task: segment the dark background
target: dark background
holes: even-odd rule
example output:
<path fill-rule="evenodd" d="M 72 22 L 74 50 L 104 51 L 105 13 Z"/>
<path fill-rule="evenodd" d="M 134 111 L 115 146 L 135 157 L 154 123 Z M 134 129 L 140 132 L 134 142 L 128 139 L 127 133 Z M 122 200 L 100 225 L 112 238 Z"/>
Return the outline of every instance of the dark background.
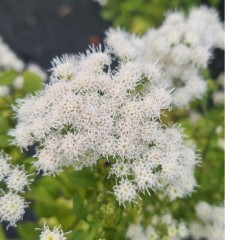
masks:
<path fill-rule="evenodd" d="M 111 24 L 103 20 L 100 15 L 100 11 L 101 7 L 95 2 L 91 0 L 0 0 L 0 35 L 4 40 L 17 54 L 21 58 L 26 62 L 32 61 L 42 66 L 45 70 L 50 68 L 52 58 L 63 53 L 75 53 L 82 52 L 87 48 L 89 44 L 96 44 L 101 43 L 105 32 Z M 218 76 L 223 70 L 224 66 L 224 60 L 223 51 L 216 50 L 215 60 L 211 60 L 210 69 L 214 78 Z M 218 9 L 222 21 L 224 18 L 224 1 L 221 0 Z M 208 0 L 203 0 L 202 4 L 208 4 Z"/>
<path fill-rule="evenodd" d="M 55 56 L 64 53 L 76 53 L 79 51 L 83 51 L 87 48 L 88 44 L 101 42 L 105 30 L 109 27 L 109 23 L 105 22 L 100 16 L 100 6 L 91 0 L 6 0 L 0 0 L 0 34 L 4 40 L 17 54 L 21 58 L 26 62 L 33 61 L 45 68 L 49 68 L 51 59 Z"/>

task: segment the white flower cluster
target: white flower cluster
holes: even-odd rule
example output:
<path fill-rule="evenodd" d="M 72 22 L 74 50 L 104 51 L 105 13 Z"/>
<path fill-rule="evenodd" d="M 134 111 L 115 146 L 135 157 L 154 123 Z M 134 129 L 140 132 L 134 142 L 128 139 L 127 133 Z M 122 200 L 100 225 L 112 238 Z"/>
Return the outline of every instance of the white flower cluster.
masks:
<path fill-rule="evenodd" d="M 18 72 L 25 70 L 32 72 L 38 75 L 44 81 L 46 81 L 47 77 L 47 76 L 46 72 L 41 69 L 41 67 L 34 63 L 30 63 L 26 65 L 22 60 L 18 58 L 16 54 L 13 51 L 3 40 L 0 35 L 0 70 L 5 70 L 12 69 Z M 23 76 L 20 76 L 14 80 L 13 85 L 16 89 L 19 89 L 23 87 L 23 83 L 24 81 L 22 77 Z M 0 97 L 3 96 L 9 95 L 10 91 L 9 87 L 5 85 L 0 85 Z"/>
<path fill-rule="evenodd" d="M 16 222 L 22 218 L 25 212 L 24 210 L 28 205 L 24 198 L 19 195 L 19 193 L 24 192 L 26 186 L 27 188 L 32 181 L 29 176 L 22 166 L 14 166 L 9 163 L 10 158 L 7 154 L 3 154 L 3 152 L 0 152 L 0 181 L 5 183 L 8 191 L 6 194 L 1 188 L 0 205 L 0 220 L 9 222 L 9 226 L 16 226 Z"/>
<path fill-rule="evenodd" d="M 157 215 L 153 215 L 152 217 L 151 224 L 144 228 L 143 227 L 140 223 L 130 224 L 127 231 L 126 236 L 131 240 L 147 240 L 152 239 L 157 240 L 162 239 L 175 240 L 179 240 L 187 238 L 189 236 L 189 232 L 187 226 L 184 222 L 179 222 L 173 218 L 171 214 L 168 213 L 161 216 Z M 164 229 L 164 234 L 162 234 L 162 229 Z"/>
<path fill-rule="evenodd" d="M 25 65 L 23 61 L 16 56 L 16 55 L 10 48 L 2 39 L 0 36 L 0 69 L 13 69 L 17 71 L 22 71 Z"/>
<path fill-rule="evenodd" d="M 38 65 L 34 63 L 30 63 L 26 65 L 25 64 L 22 60 L 17 57 L 15 53 L 11 50 L 9 46 L 3 41 L 1 37 L 0 38 L 0 70 L 5 70 L 12 69 L 17 71 L 20 72 L 24 70 L 37 74 L 44 81 L 46 81 L 47 77 L 47 75 Z M 16 89 L 19 89 L 23 88 L 24 84 L 24 80 L 23 76 L 19 75 L 13 80 L 12 86 L 6 85 L 0 85 L 0 97 L 4 97 L 10 95 L 11 90 L 10 88 L 12 87 Z"/>
<path fill-rule="evenodd" d="M 220 23 L 218 15 L 215 10 L 203 6 L 201 7 L 191 9 L 188 17 L 187 18 L 180 12 L 172 12 L 168 13 L 162 26 L 157 29 L 151 28 L 146 34 L 141 37 L 129 34 L 121 30 L 109 30 L 107 33 L 106 42 L 108 46 L 112 48 L 115 55 L 123 59 L 137 59 L 142 62 L 149 62 L 156 61 L 161 65 L 164 75 L 160 80 L 166 81 L 170 87 L 174 87 L 176 89 L 173 96 L 173 100 L 174 104 L 180 107 L 187 106 L 191 100 L 201 97 L 205 92 L 207 88 L 205 81 L 201 78 L 201 70 L 206 67 L 209 60 L 212 56 L 212 49 L 216 47 L 219 48 L 224 49 L 224 28 L 222 23 Z M 152 69 L 153 72 L 157 70 Z"/>
<path fill-rule="evenodd" d="M 40 235 L 40 236 L 39 240 L 64 240 L 68 239 L 64 236 L 66 234 L 59 228 L 61 227 L 54 227 L 53 230 L 50 230 L 49 227 L 50 226 L 44 225 L 44 227 Z"/>
<path fill-rule="evenodd" d="M 81 55 L 80 60 L 75 62 L 73 58 L 66 56 L 54 61 L 52 76 L 48 85 L 35 96 L 30 96 L 19 101 L 16 110 L 18 125 L 10 133 L 14 138 L 14 143 L 22 148 L 35 144 L 38 144 L 35 166 L 46 175 L 56 174 L 66 166 L 73 166 L 76 170 L 94 165 L 100 157 L 105 157 L 111 166 L 110 175 L 116 176 L 117 182 L 113 189 L 114 193 L 120 204 L 126 202 L 134 201 L 140 192 L 149 192 L 150 189 L 163 191 L 172 199 L 191 193 L 196 184 L 193 171 L 197 159 L 194 146 L 187 146 L 184 142 L 182 130 L 175 126 L 166 127 L 160 122 L 161 110 L 169 108 L 171 103 L 170 92 L 163 87 L 155 84 L 156 78 L 160 78 L 160 71 L 154 74 L 148 71 L 155 67 L 154 63 L 141 64 L 136 61 L 121 62 L 114 70 L 110 70 L 111 56 L 109 52 L 92 49 L 85 55 Z"/>
<path fill-rule="evenodd" d="M 220 240 L 224 239 L 225 235 L 224 230 L 225 226 L 224 217 L 224 206 L 212 206 L 207 203 L 202 201 L 197 204 L 195 208 L 196 216 L 199 221 L 193 221 L 189 222 L 179 221 L 173 218 L 173 217 L 170 213 L 162 214 L 154 214 L 154 209 L 149 208 L 147 211 L 150 211 L 151 219 L 150 224 L 144 228 L 140 221 L 136 223 L 129 225 L 126 235 L 130 240 L 145 240 L 152 239 L 159 240 L 157 239 L 179 240 L 189 239 L 190 238 L 196 240 L 206 239 L 207 240 Z"/>
<path fill-rule="evenodd" d="M 225 230 L 224 213 L 224 206 L 214 206 L 202 201 L 197 204 L 195 208 L 195 211 L 198 218 L 201 222 L 202 223 L 196 222 L 194 222 L 190 223 L 189 229 L 189 235 L 193 237 L 196 240 L 204 239 L 211 240 L 219 240 L 224 239 L 225 235 L 224 228 Z"/>

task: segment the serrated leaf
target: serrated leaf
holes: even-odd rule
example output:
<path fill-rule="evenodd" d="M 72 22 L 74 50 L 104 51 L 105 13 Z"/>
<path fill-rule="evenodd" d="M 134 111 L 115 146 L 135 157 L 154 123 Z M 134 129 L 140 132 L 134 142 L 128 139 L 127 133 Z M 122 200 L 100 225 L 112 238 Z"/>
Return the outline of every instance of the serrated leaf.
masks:
<path fill-rule="evenodd" d="M 78 193 L 74 196 L 73 203 L 73 209 L 77 217 L 81 219 L 86 219 L 87 214 L 85 205 L 84 204 L 84 200 Z"/>

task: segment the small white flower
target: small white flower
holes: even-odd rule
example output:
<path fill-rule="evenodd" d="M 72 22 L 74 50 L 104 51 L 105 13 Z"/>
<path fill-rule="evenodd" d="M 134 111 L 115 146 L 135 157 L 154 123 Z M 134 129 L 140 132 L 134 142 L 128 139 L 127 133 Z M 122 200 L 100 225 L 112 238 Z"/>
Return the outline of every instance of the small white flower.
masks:
<path fill-rule="evenodd" d="M 67 238 L 65 237 L 65 233 L 59 228 L 61 227 L 54 227 L 53 230 L 50 230 L 49 227 L 50 226 L 44 225 L 44 227 L 40 235 L 40 236 L 39 240 L 66 240 Z"/>
<path fill-rule="evenodd" d="M 22 219 L 25 212 L 24 208 L 28 207 L 28 203 L 26 202 L 25 202 L 24 198 L 10 191 L 10 192 L 0 197 L 0 217 L 1 221 L 5 221 L 9 222 L 9 226 L 16 226 L 16 222 Z"/>
<path fill-rule="evenodd" d="M 119 202 L 119 204 L 124 204 L 126 201 L 131 202 L 135 199 L 137 195 L 135 185 L 130 182 L 130 181 L 126 179 L 122 179 L 118 184 L 113 187 L 114 193 L 116 197 Z"/>
<path fill-rule="evenodd" d="M 49 70 L 51 70 L 54 77 L 68 79 L 72 78 L 74 70 L 74 65 L 77 61 L 75 57 L 74 56 L 70 56 L 66 54 L 65 54 L 60 58 L 57 57 L 53 59 L 52 64 L 53 67 Z"/>
<path fill-rule="evenodd" d="M 29 176 L 22 166 L 17 165 L 10 169 L 8 176 L 5 180 L 5 182 L 8 188 L 14 192 L 24 192 L 25 187 L 29 187 L 30 182 L 31 184 L 32 179 L 29 179 Z"/>

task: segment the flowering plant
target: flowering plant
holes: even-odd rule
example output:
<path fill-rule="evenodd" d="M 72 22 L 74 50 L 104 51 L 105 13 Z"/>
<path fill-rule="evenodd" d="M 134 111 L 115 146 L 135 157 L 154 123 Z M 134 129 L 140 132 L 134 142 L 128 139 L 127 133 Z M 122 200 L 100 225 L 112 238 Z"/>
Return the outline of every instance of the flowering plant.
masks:
<path fill-rule="evenodd" d="M 68 239 L 183 239 L 189 236 L 197 238 L 206 237 L 213 239 L 220 239 L 224 225 L 221 213 L 223 206 L 211 206 L 207 203 L 198 203 L 200 199 L 191 198 L 191 193 L 200 191 L 194 172 L 196 165 L 200 165 L 200 156 L 191 140 L 186 137 L 182 125 L 171 123 L 171 119 L 179 114 L 180 121 L 191 129 L 189 122 L 182 121 L 188 112 L 180 112 L 182 107 L 186 107 L 184 111 L 191 107 L 193 99 L 202 97 L 207 90 L 207 84 L 201 77 L 202 71 L 207 65 L 213 47 L 223 47 L 222 41 L 223 29 L 216 12 L 205 7 L 191 10 L 189 17 L 185 18 L 181 13 L 169 13 L 165 22 L 159 29 L 151 30 L 142 37 L 132 35 L 120 30 L 108 30 L 105 47 L 91 48 L 84 54 L 69 56 L 65 55 L 52 61 L 51 75 L 44 88 L 25 98 L 17 100 L 13 107 L 17 124 L 9 133 L 12 144 L 23 150 L 35 149 L 33 160 L 28 162 L 29 167 L 16 166 L 11 163 L 8 155 L 1 153 L 0 179 L 3 185 L 0 200 L 0 216 L 2 221 L 6 221 L 9 226 L 15 226 L 25 213 L 24 209 L 32 204 L 36 217 L 40 219 L 38 223 L 34 221 L 26 224 L 19 224 L 18 229 L 24 239 L 59 239 L 63 240 Z M 202 223 L 190 222 L 196 215 L 180 211 L 188 201 L 192 202 L 186 208 L 196 208 L 196 213 Z M 198 35 L 201 27 L 215 35 Z M 44 224 L 42 232 L 34 231 L 40 223 Z M 210 235 L 210 231 L 216 228 L 218 234 Z M 216 212 L 218 218 L 210 218 L 210 214 Z M 216 201 L 221 202 L 221 190 Z M 55 225 L 52 231 L 47 224 Z M 218 219 L 219 227 L 215 223 Z M 29 199 L 31 203 L 24 200 Z"/>

